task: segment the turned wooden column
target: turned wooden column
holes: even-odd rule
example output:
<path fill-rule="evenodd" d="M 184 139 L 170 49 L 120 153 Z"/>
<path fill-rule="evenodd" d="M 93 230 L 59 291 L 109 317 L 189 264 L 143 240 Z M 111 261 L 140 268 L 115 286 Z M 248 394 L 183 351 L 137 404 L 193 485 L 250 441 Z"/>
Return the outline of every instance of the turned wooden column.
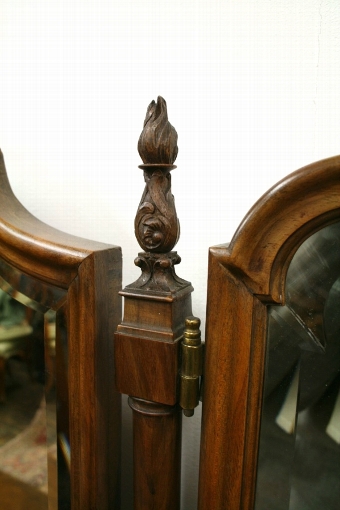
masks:
<path fill-rule="evenodd" d="M 173 164 L 177 155 L 177 133 L 168 120 L 165 100 L 159 96 L 156 104 L 153 100 L 148 107 L 143 130 L 138 143 L 138 149 L 144 164 L 139 167 L 143 170 L 146 186 L 135 218 L 135 235 L 143 251 L 139 253 L 134 263 L 143 271 L 138 280 L 125 288 L 121 293 L 124 297 L 124 316 L 115 336 L 116 385 L 119 392 L 129 395 L 129 404 L 133 411 L 134 441 L 134 510 L 178 510 L 180 505 L 181 410 L 179 406 L 179 371 L 180 343 L 183 333 L 186 317 L 191 316 L 191 293 L 193 289 L 190 283 L 178 277 L 175 272 L 175 265 L 180 263 L 180 257 L 173 249 L 179 237 L 179 224 L 171 191 L 171 170 L 176 168 Z"/>
<path fill-rule="evenodd" d="M 182 415 L 177 405 L 171 406 L 156 403 L 130 397 L 129 404 L 133 411 L 133 436 L 135 454 L 134 463 L 134 492 L 135 508 L 142 509 L 180 509 L 181 448 L 181 421 Z"/>

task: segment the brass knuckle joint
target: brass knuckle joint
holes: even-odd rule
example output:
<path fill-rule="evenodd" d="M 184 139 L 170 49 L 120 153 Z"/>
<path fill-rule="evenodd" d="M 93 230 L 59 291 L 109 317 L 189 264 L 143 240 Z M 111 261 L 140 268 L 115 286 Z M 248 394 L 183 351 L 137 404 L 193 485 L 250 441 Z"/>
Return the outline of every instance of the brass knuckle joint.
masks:
<path fill-rule="evenodd" d="M 181 343 L 181 355 L 182 359 L 181 363 L 180 382 L 180 406 L 182 407 L 184 415 L 188 417 L 194 415 L 194 408 L 198 406 L 200 393 L 200 380 L 203 370 L 203 345 L 201 342 L 200 319 L 196 317 L 191 316 L 186 318 L 183 339 Z"/>

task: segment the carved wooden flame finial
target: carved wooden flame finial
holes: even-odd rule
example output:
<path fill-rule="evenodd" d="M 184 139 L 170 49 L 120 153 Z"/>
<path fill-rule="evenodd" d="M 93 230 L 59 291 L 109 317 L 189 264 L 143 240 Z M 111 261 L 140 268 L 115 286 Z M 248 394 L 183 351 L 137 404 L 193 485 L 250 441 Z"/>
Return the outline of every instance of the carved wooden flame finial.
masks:
<path fill-rule="evenodd" d="M 157 103 L 153 100 L 148 107 L 144 123 L 144 128 L 140 136 L 138 143 L 138 150 L 144 164 L 168 164 L 172 165 L 176 159 L 178 153 L 177 140 L 178 137 L 175 129 L 168 120 L 166 101 L 160 96 L 158 96 Z"/>
<path fill-rule="evenodd" d="M 171 181 L 170 170 L 176 168 L 173 164 L 178 153 L 177 142 L 177 133 L 168 120 L 166 101 L 159 96 L 156 104 L 153 100 L 148 107 L 143 130 L 138 141 L 138 150 L 144 163 L 139 168 L 143 169 L 146 186 L 135 219 L 135 235 L 140 245 L 146 252 L 161 253 L 170 252 L 177 242 L 179 237 L 179 223 L 176 213 L 173 196 L 171 192 Z"/>

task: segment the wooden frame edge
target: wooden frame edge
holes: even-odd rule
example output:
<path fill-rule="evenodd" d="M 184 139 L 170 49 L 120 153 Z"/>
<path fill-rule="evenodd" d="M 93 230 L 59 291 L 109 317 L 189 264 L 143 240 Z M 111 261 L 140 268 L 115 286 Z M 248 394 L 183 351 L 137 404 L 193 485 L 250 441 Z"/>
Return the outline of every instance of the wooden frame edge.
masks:
<path fill-rule="evenodd" d="M 340 219 L 340 155 L 302 168 L 281 181 L 264 195 L 248 213 L 238 229 L 230 244 L 211 248 L 209 258 L 206 340 L 200 469 L 199 510 L 251 510 L 254 505 L 258 446 L 261 416 L 266 341 L 267 305 L 271 303 L 283 304 L 286 273 L 292 257 L 302 242 L 320 228 Z"/>

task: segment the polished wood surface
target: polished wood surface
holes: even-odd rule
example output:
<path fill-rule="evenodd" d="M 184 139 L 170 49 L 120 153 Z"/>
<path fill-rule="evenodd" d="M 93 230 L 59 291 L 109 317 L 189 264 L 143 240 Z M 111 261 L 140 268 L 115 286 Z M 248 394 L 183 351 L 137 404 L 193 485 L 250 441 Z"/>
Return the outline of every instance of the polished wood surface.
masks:
<path fill-rule="evenodd" d="M 250 211 L 241 224 L 230 244 L 211 248 L 209 258 L 206 346 L 199 493 L 199 510 L 253 510 L 261 413 L 267 326 L 267 305 L 273 303 L 284 304 L 286 272 L 293 255 L 302 242 L 321 227 L 340 219 L 340 156 L 306 166 L 282 180 L 260 199 Z"/>
<path fill-rule="evenodd" d="M 180 341 L 184 328 L 186 315 L 191 315 L 191 285 L 187 282 L 176 285 L 178 289 L 166 290 L 160 288 L 156 291 L 154 287 L 155 280 L 153 279 L 152 290 L 142 290 L 132 285 L 122 291 L 126 301 L 134 300 L 133 306 L 124 307 L 124 317 L 115 336 L 115 360 L 116 386 L 120 392 L 130 395 L 130 405 L 133 409 L 134 457 L 134 510 L 164 509 L 179 510 L 180 494 L 181 424 L 181 410 L 178 405 L 179 397 L 179 369 Z M 155 304 L 162 304 L 162 316 L 154 321 Z M 135 313 L 140 301 L 142 313 Z M 178 303 L 182 303 L 181 314 L 178 310 Z M 159 318 L 164 325 L 159 324 Z"/>
<path fill-rule="evenodd" d="M 181 452 L 181 428 L 182 414 L 178 404 L 172 407 L 138 399 L 130 398 L 129 403 L 133 411 L 134 434 L 133 438 L 135 455 L 134 470 L 134 510 L 173 510 L 179 508 L 180 502 Z"/>
<path fill-rule="evenodd" d="M 1 154 L 0 165 L 0 256 L 13 267 L 34 278 L 44 285 L 50 285 L 67 290 L 60 302 L 45 303 L 57 310 L 57 318 L 61 313 L 67 320 L 68 360 L 69 429 L 71 448 L 71 510 L 110 510 L 119 507 L 120 397 L 108 382 L 113 375 L 113 333 L 121 316 L 121 299 L 118 293 L 121 287 L 121 248 L 90 241 L 66 234 L 50 227 L 31 215 L 14 196 L 7 178 L 4 162 Z"/>
<path fill-rule="evenodd" d="M 173 375 L 178 373 L 179 367 L 179 354 L 178 341 L 173 343 L 161 342 L 132 336 L 115 334 L 115 349 L 117 389 L 123 393 L 131 395 L 137 395 L 141 398 L 145 398 L 151 399 L 156 402 L 162 402 L 169 405 L 173 405 L 177 402 L 178 394 L 177 382 Z"/>

